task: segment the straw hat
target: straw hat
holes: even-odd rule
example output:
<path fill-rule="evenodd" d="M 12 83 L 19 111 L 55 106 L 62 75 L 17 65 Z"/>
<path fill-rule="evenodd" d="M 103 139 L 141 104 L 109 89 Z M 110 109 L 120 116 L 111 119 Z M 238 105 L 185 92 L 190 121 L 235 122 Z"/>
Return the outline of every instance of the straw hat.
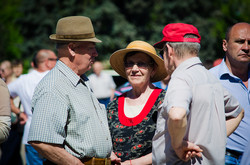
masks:
<path fill-rule="evenodd" d="M 121 49 L 113 53 L 110 57 L 110 63 L 113 69 L 121 76 L 127 79 L 126 72 L 125 74 L 124 59 L 125 55 L 130 52 L 137 51 L 142 52 L 148 55 L 153 58 L 153 59 L 157 65 L 156 71 L 155 75 L 151 78 L 151 82 L 154 82 L 159 81 L 163 79 L 168 75 L 164 66 L 164 62 L 156 53 L 156 51 L 154 47 L 146 42 L 142 41 L 134 41 L 127 45 L 128 46 L 124 49 Z"/>
<path fill-rule="evenodd" d="M 68 16 L 70 17 L 65 17 L 58 20 L 56 28 L 56 34 L 53 34 L 49 36 L 50 39 L 54 41 L 60 42 L 71 41 L 83 41 L 98 42 L 102 42 L 102 41 L 96 38 L 95 35 L 91 20 L 87 17 L 83 16 Z"/>

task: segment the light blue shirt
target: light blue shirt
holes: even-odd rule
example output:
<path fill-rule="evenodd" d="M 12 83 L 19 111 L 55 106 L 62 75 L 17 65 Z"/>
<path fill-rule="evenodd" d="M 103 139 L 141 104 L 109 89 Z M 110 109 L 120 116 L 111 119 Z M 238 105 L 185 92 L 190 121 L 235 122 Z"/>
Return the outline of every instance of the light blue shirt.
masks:
<path fill-rule="evenodd" d="M 250 91 L 243 83 L 241 79 L 235 76 L 231 73 L 226 65 L 224 59 L 221 64 L 217 66 L 210 69 L 210 70 L 216 77 L 220 79 L 220 81 L 225 88 L 238 100 L 244 110 L 245 110 L 244 117 L 237 129 L 228 137 L 227 141 L 227 145 L 226 147 L 232 150 L 235 150 L 240 152 L 244 152 L 246 146 L 250 138 Z M 248 72 L 248 87 L 250 87 L 250 69 Z"/>
<path fill-rule="evenodd" d="M 68 152 L 72 155 L 80 159 L 87 157 L 94 157 L 105 158 L 110 156 L 112 146 L 110 134 L 107 121 L 107 117 L 105 107 L 99 104 L 99 102 L 90 90 L 88 83 L 88 79 L 84 76 L 81 78 L 77 75 L 68 67 L 60 61 L 58 61 L 55 67 L 44 77 L 35 90 L 32 100 L 32 106 L 33 116 L 29 134 L 28 141 L 38 141 L 46 143 L 61 144 L 65 149 Z"/>

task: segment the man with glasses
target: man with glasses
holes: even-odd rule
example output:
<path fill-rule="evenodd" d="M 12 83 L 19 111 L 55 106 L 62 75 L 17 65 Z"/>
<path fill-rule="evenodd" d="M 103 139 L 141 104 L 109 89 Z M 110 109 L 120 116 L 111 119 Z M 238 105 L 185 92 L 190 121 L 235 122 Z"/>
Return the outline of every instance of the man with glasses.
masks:
<path fill-rule="evenodd" d="M 38 51 L 38 52 L 35 56 L 33 62 L 35 64 L 33 69 L 30 73 L 21 75 L 18 79 L 8 85 L 9 91 L 10 91 L 11 101 L 11 106 L 12 112 L 14 112 L 18 117 L 20 121 L 20 124 L 24 125 L 25 124 L 24 128 L 24 132 L 22 141 L 25 146 L 25 150 L 26 160 L 27 165 L 36 164 L 42 164 L 42 160 L 39 155 L 37 151 L 30 145 L 27 143 L 28 135 L 32 118 L 31 106 L 31 102 L 32 98 L 35 88 L 42 78 L 55 66 L 57 57 L 55 53 L 53 51 L 45 49 L 43 49 Z M 18 96 L 19 96 L 20 99 L 24 108 L 24 112 L 20 111 L 20 109 L 14 106 L 13 101 L 13 99 Z M 9 153 L 4 153 L 7 154 Z"/>
<path fill-rule="evenodd" d="M 236 99 L 231 96 L 222 86 L 216 77 L 213 76 L 202 64 L 198 56 L 201 38 L 196 27 L 189 24 L 179 23 L 167 24 L 163 30 L 163 39 L 154 45 L 156 48 L 163 49 L 163 56 L 166 70 L 171 77 L 168 87 L 162 110 L 158 116 L 156 133 L 153 139 L 153 164 L 161 165 L 172 164 L 224 164 L 225 158 L 226 135 L 230 135 L 237 127 L 243 116 L 243 110 Z"/>

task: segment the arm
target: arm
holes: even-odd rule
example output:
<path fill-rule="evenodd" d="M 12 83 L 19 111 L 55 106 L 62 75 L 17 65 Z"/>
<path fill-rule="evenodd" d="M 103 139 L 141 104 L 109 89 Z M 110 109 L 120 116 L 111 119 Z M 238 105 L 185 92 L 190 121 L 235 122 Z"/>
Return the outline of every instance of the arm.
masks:
<path fill-rule="evenodd" d="M 244 109 L 242 109 L 242 110 L 238 116 L 234 118 L 230 117 L 232 118 L 226 118 L 226 124 L 227 136 L 231 135 L 233 133 L 240 123 L 240 122 L 244 116 Z"/>
<path fill-rule="evenodd" d="M 6 140 L 8 138 L 9 132 L 11 128 L 10 125 L 11 127 L 11 120 L 9 116 L 0 116 L 0 144 Z"/>
<path fill-rule="evenodd" d="M 186 131 L 187 121 L 186 110 L 183 108 L 176 107 L 172 107 L 169 112 L 168 115 L 168 119 L 167 123 L 169 132 L 171 139 L 171 144 L 177 155 L 180 159 L 184 161 L 188 161 L 191 157 L 195 157 L 196 156 L 201 157 L 201 154 L 202 150 L 196 145 L 190 142 L 186 141 L 183 140 Z"/>
<path fill-rule="evenodd" d="M 5 83 L 0 78 L 0 143 L 1 143 L 7 139 L 9 134 L 11 124 L 11 120 L 10 113 L 11 115 L 10 102 L 10 97 L 8 89 Z"/>
<path fill-rule="evenodd" d="M 84 165 L 80 160 L 67 152 L 62 146 L 54 144 L 44 143 L 35 141 L 31 141 L 29 142 L 39 153 L 40 154 L 47 159 L 55 163 L 55 164 L 68 165 Z"/>
<path fill-rule="evenodd" d="M 10 97 L 11 111 L 15 113 L 19 118 L 21 126 L 22 124 L 23 126 L 26 122 L 28 118 L 26 114 L 22 112 L 21 111 L 21 110 L 14 105 L 13 99 L 14 98 Z"/>
<path fill-rule="evenodd" d="M 111 89 L 111 94 L 110 101 L 113 101 L 115 94 L 115 89 Z"/>
<path fill-rule="evenodd" d="M 151 165 L 152 163 L 152 153 L 151 153 L 149 154 L 148 154 L 139 158 L 135 159 L 128 160 L 124 162 L 121 163 L 121 165 Z"/>

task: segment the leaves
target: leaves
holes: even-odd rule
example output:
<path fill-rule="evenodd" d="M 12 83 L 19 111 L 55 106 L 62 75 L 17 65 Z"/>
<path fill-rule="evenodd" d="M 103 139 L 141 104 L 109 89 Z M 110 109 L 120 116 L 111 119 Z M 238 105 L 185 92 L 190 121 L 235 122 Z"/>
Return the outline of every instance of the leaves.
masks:
<path fill-rule="evenodd" d="M 44 48 L 55 49 L 54 43 L 49 40 L 48 35 L 55 33 L 56 21 L 62 17 L 74 15 L 84 15 L 90 17 L 94 26 L 96 37 L 104 41 L 96 46 L 99 53 L 98 60 L 108 60 L 111 54 L 118 49 L 125 48 L 130 41 L 137 40 L 143 40 L 153 44 L 162 38 L 161 32 L 165 25 L 169 23 L 180 22 L 192 24 L 197 27 L 202 38 L 200 56 L 203 62 L 208 60 L 212 61 L 218 58 L 223 57 L 224 53 L 221 47 L 221 43 L 228 26 L 238 22 L 249 22 L 249 14 L 248 6 L 250 6 L 250 1 L 246 0 L 217 0 L 205 1 L 191 0 L 187 1 L 177 0 L 156 0 L 152 1 L 138 0 L 58 0 L 38 0 L 34 1 L 26 0 L 10 0 L 4 1 L 0 7 L 0 29 L 2 36 L 0 39 L 1 51 L 0 61 L 7 59 L 19 59 L 30 60 L 33 55 L 40 49 Z"/>

